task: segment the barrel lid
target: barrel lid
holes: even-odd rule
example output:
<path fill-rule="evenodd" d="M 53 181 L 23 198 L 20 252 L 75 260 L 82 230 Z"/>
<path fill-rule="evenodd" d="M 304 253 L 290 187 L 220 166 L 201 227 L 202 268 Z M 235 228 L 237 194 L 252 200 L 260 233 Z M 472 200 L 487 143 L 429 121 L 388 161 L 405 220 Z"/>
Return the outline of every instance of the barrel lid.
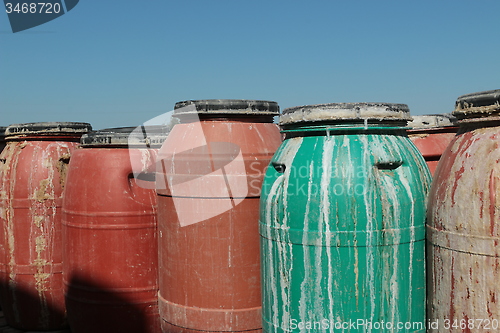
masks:
<path fill-rule="evenodd" d="M 280 118 L 280 124 L 283 125 L 305 122 L 339 121 L 352 120 L 389 120 L 406 121 L 411 120 L 409 108 L 406 104 L 384 103 L 330 103 L 328 104 L 318 104 L 314 105 L 300 106 L 284 109 Z"/>
<path fill-rule="evenodd" d="M 500 89 L 492 90 L 473 93 L 460 96 L 457 99 L 453 115 L 460 119 L 467 118 L 486 117 L 493 114 L 498 115 L 500 112 Z"/>
<path fill-rule="evenodd" d="M 45 135 L 49 136 L 58 135 L 70 135 L 81 134 L 86 133 L 92 129 L 92 127 L 89 123 L 73 122 L 40 122 L 36 123 L 13 124 L 8 126 L 5 131 L 5 136 L 17 136 L 40 135 Z"/>
<path fill-rule="evenodd" d="M 126 146 L 150 147 L 160 147 L 166 139 L 169 129 L 165 126 L 142 126 L 138 127 L 131 127 L 109 128 L 90 132 L 82 136 L 81 141 L 81 146 L 84 147 L 111 146 L 128 147 Z"/>
<path fill-rule="evenodd" d="M 408 127 L 415 129 L 423 129 L 449 127 L 457 126 L 457 119 L 450 112 L 445 114 L 434 114 L 413 116 L 411 121 L 408 123 Z"/>
<path fill-rule="evenodd" d="M 174 111 L 174 116 L 194 114 L 215 115 L 249 115 L 253 116 L 257 115 L 264 116 L 279 116 L 279 106 L 275 101 L 253 100 L 231 99 L 210 99 L 208 100 L 190 100 L 178 102 L 175 104 Z"/>

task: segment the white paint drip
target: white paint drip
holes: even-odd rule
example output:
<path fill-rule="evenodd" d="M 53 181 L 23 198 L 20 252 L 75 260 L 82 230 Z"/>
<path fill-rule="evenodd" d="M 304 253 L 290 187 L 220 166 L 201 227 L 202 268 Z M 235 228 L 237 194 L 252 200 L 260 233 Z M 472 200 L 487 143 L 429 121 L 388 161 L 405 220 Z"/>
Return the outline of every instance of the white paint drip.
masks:
<path fill-rule="evenodd" d="M 291 246 L 290 242 L 273 241 L 272 238 L 271 228 L 267 227 L 267 234 L 268 258 L 263 264 L 268 267 L 262 267 L 264 275 L 275 279 L 278 281 L 269 281 L 271 289 L 267 288 L 264 289 L 265 300 L 269 305 L 272 301 L 272 310 L 273 316 L 272 321 L 274 325 L 280 326 L 278 315 L 278 290 L 277 286 L 279 283 L 282 306 L 282 322 L 286 328 L 290 321 L 290 314 L 289 283 L 288 276 L 292 259 L 287 257 L 286 245 L 290 247 L 288 253 L 291 253 Z M 266 203 L 266 225 L 279 228 L 283 230 L 288 230 L 287 219 L 286 213 L 283 217 L 283 221 L 280 221 L 279 210 L 279 197 L 283 198 L 283 208 L 286 212 L 288 191 L 287 190 L 292 163 L 302 143 L 302 138 L 294 138 L 286 141 L 282 150 L 277 153 L 274 160 L 286 165 L 285 173 L 276 178 L 270 190 Z M 278 263 L 278 272 L 274 271 L 274 263 Z M 273 258 L 276 251 L 279 258 Z M 278 192 L 282 188 L 282 193 Z"/>
<path fill-rule="evenodd" d="M 366 225 L 367 238 L 366 251 L 367 280 L 365 283 L 368 293 L 367 297 L 370 299 L 370 318 L 374 318 L 375 312 L 375 299 L 380 295 L 376 295 L 375 288 L 374 255 L 375 257 L 373 242 L 374 244 L 373 234 L 374 228 L 373 224 L 374 216 L 373 217 L 374 208 L 372 204 L 374 200 L 373 196 L 375 188 L 373 189 L 374 182 L 373 175 L 374 169 L 370 167 L 367 171 L 365 183 L 364 200 L 366 211 L 365 210 L 367 224 Z M 363 153 L 363 158 L 362 165 L 367 167 L 373 164 L 371 156 L 371 151 L 367 136 L 360 134 L 359 139 Z"/>
<path fill-rule="evenodd" d="M 335 141 L 328 138 L 324 142 L 322 158 L 322 168 L 323 172 L 321 178 L 321 182 L 320 187 L 321 191 L 320 200 L 320 223 L 319 232 L 325 234 L 325 242 L 324 246 L 319 247 L 320 249 L 324 248 L 326 250 L 328 269 L 328 283 L 327 287 L 329 302 L 329 315 L 327 318 L 331 319 L 335 316 L 333 314 L 335 305 L 333 298 L 333 279 L 332 256 L 331 232 L 330 223 L 330 186 L 332 171 L 333 150 L 334 150 Z M 326 332 L 326 328 L 322 330 Z"/>
<path fill-rule="evenodd" d="M 314 175 L 314 161 L 312 161 L 309 167 L 308 188 L 308 197 L 305 210 L 304 225 L 304 231 L 302 240 L 303 246 L 304 265 L 303 268 L 305 276 L 301 284 L 301 296 L 299 300 L 299 316 L 300 322 L 306 322 L 309 320 L 307 311 L 310 300 L 310 282 L 311 276 L 310 272 L 311 270 L 310 253 L 308 244 L 309 220 L 310 206 L 311 204 L 312 186 Z"/>

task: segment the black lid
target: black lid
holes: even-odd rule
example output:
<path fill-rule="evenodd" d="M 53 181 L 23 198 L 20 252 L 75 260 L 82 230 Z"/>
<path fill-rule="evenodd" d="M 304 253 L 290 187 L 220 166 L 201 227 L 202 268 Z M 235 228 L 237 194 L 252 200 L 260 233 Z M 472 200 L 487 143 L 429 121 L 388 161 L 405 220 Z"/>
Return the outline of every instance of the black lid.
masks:
<path fill-rule="evenodd" d="M 12 136 L 46 135 L 48 136 L 61 135 L 74 135 L 86 133 L 92 129 L 92 127 L 89 123 L 71 122 L 40 122 L 36 123 L 13 124 L 8 126 L 5 131 L 5 135 L 9 137 Z"/>
<path fill-rule="evenodd" d="M 275 116 L 279 115 L 279 107 L 277 103 L 273 101 L 253 100 L 225 99 L 212 99 L 210 100 L 192 100 L 177 102 L 174 108 L 174 116 L 194 114 L 217 115 L 248 115 Z"/>
<path fill-rule="evenodd" d="M 131 127 L 109 128 L 90 132 L 82 136 L 81 141 L 81 146 L 84 147 L 112 146 L 125 147 L 160 147 L 167 137 L 169 129 L 165 126 L 141 126 L 137 127 Z"/>
<path fill-rule="evenodd" d="M 450 127 L 457 126 L 457 119 L 450 112 L 445 114 L 434 114 L 413 116 L 411 121 L 408 123 L 408 127 L 415 129 L 428 129 L 437 128 Z"/>
<path fill-rule="evenodd" d="M 7 127 L 1 126 L 0 127 L 0 140 L 3 140 L 5 137 L 5 132 Z"/>
<path fill-rule="evenodd" d="M 500 111 L 500 89 L 494 90 L 479 92 L 463 95 L 457 98 L 453 115 L 460 119 L 467 118 L 475 118 L 486 117 L 493 114 L 497 115 Z"/>
<path fill-rule="evenodd" d="M 331 103 L 327 104 L 321 104 L 300 106 L 284 109 L 280 118 L 280 125 L 285 125 L 306 122 L 313 122 L 357 120 L 384 120 L 405 122 L 411 119 L 408 106 L 405 104 L 383 103 Z"/>

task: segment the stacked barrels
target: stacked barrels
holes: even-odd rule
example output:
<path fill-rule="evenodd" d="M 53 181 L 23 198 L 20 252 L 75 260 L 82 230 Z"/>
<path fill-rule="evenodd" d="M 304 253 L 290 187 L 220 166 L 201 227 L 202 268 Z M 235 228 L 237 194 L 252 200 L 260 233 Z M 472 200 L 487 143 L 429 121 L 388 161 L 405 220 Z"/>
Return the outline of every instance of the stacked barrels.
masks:
<path fill-rule="evenodd" d="M 192 100 L 176 103 L 173 115 L 175 124 L 169 134 L 165 127 L 118 128 L 93 131 L 88 123 L 40 123 L 16 124 L 0 129 L 0 303 L 8 325 L 23 330 L 58 330 L 70 327 L 73 333 L 102 332 L 192 333 L 201 332 L 313 332 L 356 331 L 415 332 L 496 331 L 500 326 L 499 288 L 500 266 L 498 207 L 500 144 L 500 89 L 459 96 L 453 115 L 429 115 L 410 118 L 408 105 L 389 103 L 338 103 L 300 106 L 283 110 L 277 126 L 272 120 L 280 114 L 277 102 L 257 100 Z"/>

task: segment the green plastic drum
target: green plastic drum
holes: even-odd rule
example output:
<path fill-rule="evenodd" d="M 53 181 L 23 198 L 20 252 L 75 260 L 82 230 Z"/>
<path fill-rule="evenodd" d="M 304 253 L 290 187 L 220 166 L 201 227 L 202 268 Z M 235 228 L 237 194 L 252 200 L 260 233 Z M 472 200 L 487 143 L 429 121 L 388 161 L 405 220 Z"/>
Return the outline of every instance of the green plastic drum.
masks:
<path fill-rule="evenodd" d="M 406 135 L 404 127 L 410 118 L 408 106 L 401 104 L 374 103 L 345 103 L 297 107 L 283 110 L 280 122 L 286 137 L 268 167 L 262 190 L 260 214 L 263 326 L 266 332 L 425 332 L 425 231 L 424 227 L 427 195 L 431 181 L 430 173 L 422 156 Z"/>

